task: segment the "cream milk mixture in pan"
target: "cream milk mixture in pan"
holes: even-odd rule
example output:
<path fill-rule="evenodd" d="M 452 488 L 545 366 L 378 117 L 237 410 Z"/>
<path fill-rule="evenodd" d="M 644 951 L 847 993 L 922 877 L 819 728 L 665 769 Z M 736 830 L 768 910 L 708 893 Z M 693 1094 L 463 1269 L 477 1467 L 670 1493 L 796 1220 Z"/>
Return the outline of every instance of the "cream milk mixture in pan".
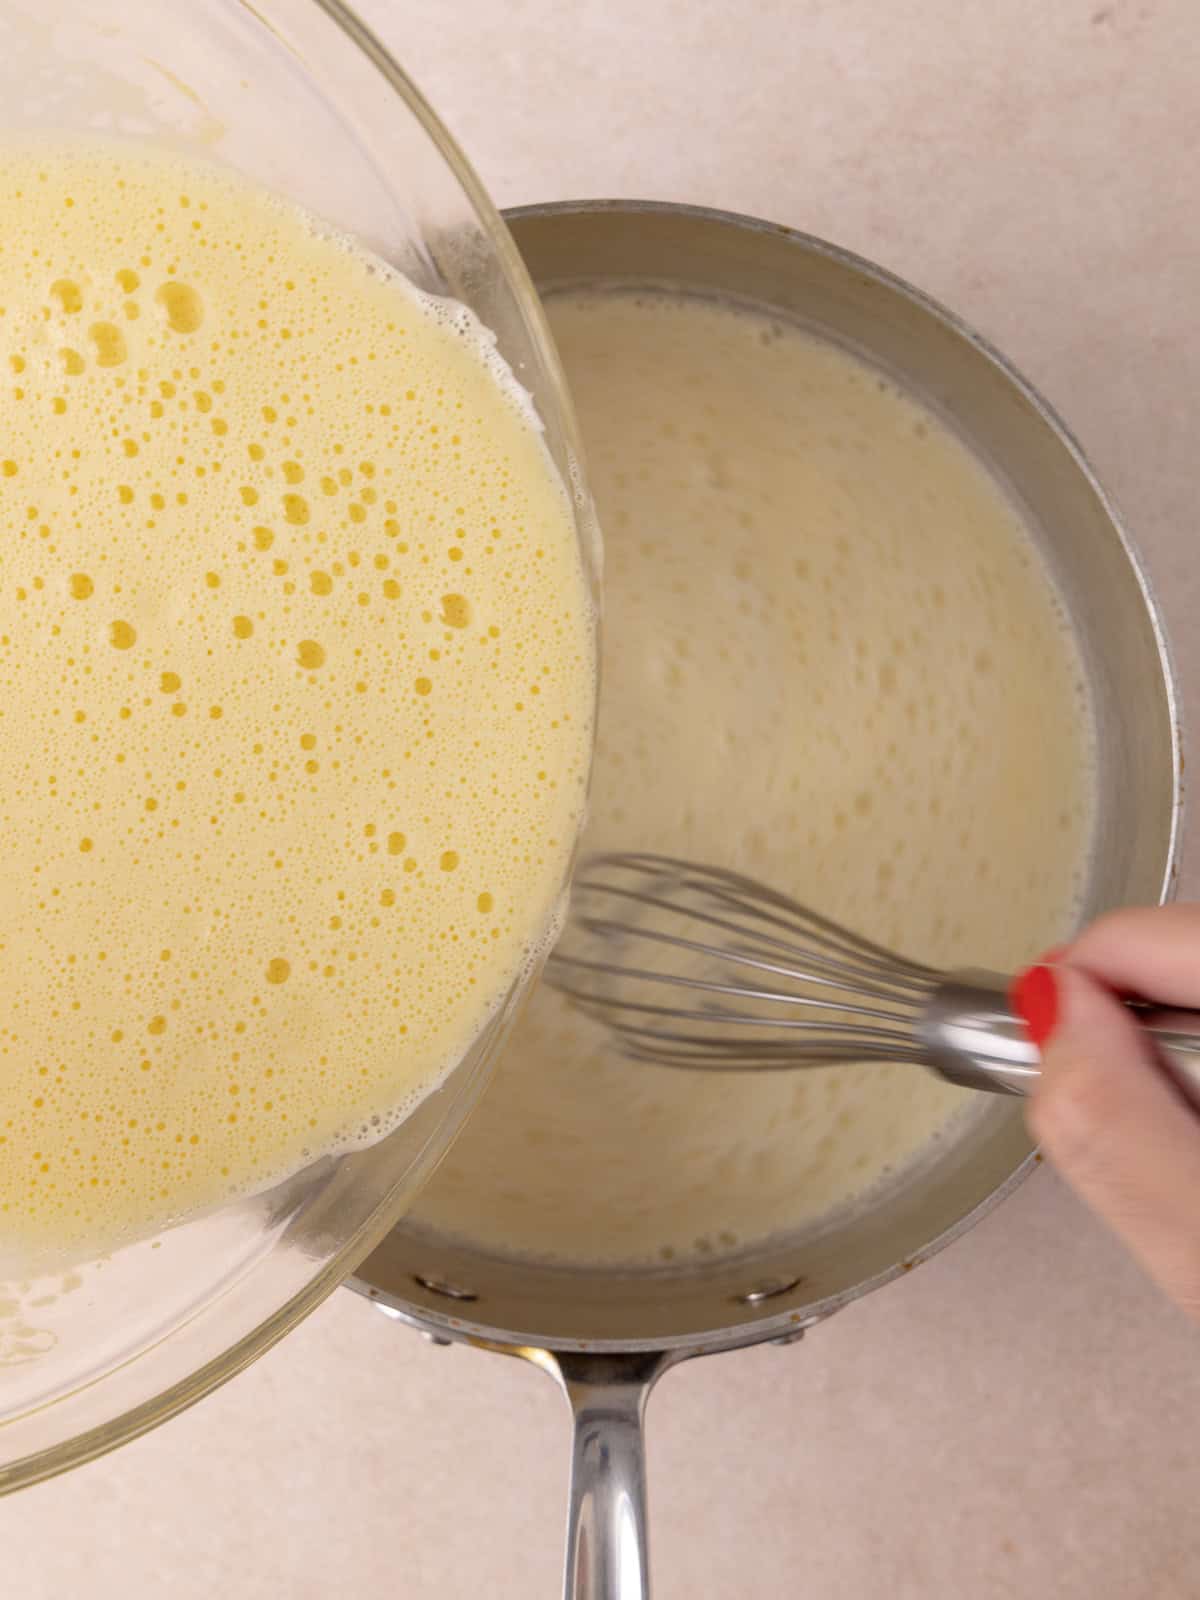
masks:
<path fill-rule="evenodd" d="M 553 298 L 550 315 L 576 399 L 606 543 L 606 603 L 600 729 L 587 847 L 657 849 L 754 874 L 920 961 L 1012 969 L 1071 928 L 1091 833 L 1092 735 L 1076 649 L 1044 567 L 1014 508 L 944 424 L 853 356 L 759 315 L 697 300 L 598 292 Z M 418 1221 L 495 1251 L 597 1264 L 658 1264 L 751 1247 L 772 1234 L 811 1227 L 916 1164 L 971 1099 L 913 1067 L 877 1065 L 755 1076 L 689 1074 L 617 1060 L 602 1030 L 542 986 L 515 1032 L 491 1089 L 418 1205 Z"/>

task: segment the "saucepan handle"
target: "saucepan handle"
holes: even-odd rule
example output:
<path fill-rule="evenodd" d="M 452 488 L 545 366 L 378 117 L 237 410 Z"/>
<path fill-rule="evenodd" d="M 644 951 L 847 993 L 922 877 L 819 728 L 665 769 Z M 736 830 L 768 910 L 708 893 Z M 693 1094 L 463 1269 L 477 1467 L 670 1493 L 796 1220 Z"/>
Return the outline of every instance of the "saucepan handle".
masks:
<path fill-rule="evenodd" d="M 643 1416 L 646 1399 L 655 1381 L 671 1362 L 669 1355 L 657 1353 L 604 1355 L 555 1353 L 554 1368 L 572 1409 L 574 1430 L 564 1587 L 565 1600 L 648 1600 L 649 1592 Z"/>

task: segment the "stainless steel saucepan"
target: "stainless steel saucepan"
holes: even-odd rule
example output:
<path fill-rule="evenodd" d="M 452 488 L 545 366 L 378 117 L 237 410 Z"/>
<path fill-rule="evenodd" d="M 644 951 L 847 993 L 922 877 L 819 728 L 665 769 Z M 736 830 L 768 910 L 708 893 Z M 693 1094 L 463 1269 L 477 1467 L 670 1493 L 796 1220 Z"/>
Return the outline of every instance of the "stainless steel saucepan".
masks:
<path fill-rule="evenodd" d="M 881 269 L 818 240 L 763 221 L 694 208 L 631 202 L 585 202 L 520 209 L 507 218 L 535 282 L 546 296 L 563 287 L 640 285 L 752 304 L 858 351 L 937 409 L 1008 487 L 1045 551 L 1077 630 L 1097 716 L 1100 749 L 1097 845 L 1088 876 L 1084 910 L 1088 916 L 1119 903 L 1165 899 L 1174 885 L 1181 803 L 1181 766 L 1174 680 L 1158 614 L 1132 547 L 1078 447 L 1050 409 L 986 343 L 943 309 Z M 576 1600 L 643 1600 L 648 1592 L 642 1430 L 645 1397 L 664 1370 L 688 1358 L 765 1341 L 790 1342 L 819 1320 L 920 1262 L 961 1234 L 1021 1180 L 1032 1158 L 1019 1106 L 999 1098 L 911 1185 L 821 1238 L 674 1271 L 601 1271 L 519 1264 L 399 1225 L 361 1266 L 351 1285 L 436 1341 L 462 1341 L 530 1360 L 558 1378 L 575 1414 L 565 1592 Z"/>

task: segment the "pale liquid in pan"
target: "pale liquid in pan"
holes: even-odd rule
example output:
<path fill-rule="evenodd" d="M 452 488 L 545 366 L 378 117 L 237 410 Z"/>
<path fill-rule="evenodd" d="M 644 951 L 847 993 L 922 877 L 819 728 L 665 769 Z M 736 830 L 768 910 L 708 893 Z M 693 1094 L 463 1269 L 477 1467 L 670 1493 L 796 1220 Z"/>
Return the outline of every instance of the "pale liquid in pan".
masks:
<path fill-rule="evenodd" d="M 287 205 L 221 172 L 119 146 L 0 151 L 0 927 L 0 1260 L 9 1266 L 90 1253 L 273 1182 L 317 1155 L 383 1135 L 459 1060 L 550 926 L 582 803 L 595 689 L 588 600 L 568 502 L 525 401 L 465 309 L 424 299 L 384 266 Z"/>
<path fill-rule="evenodd" d="M 942 423 L 846 353 L 756 315 L 694 300 L 595 294 L 553 299 L 550 315 L 576 399 L 607 548 L 600 732 L 587 847 L 655 849 L 743 870 L 921 961 L 1012 969 L 1071 928 L 1092 826 L 1092 734 L 1076 649 L 1039 557 L 1011 505 Z M 680 1263 L 814 1226 L 918 1165 L 971 1099 L 914 1067 L 870 1065 L 790 1074 L 716 1077 L 622 1063 L 601 1030 L 542 986 L 532 998 L 487 1095 L 417 1206 L 422 1223 L 498 1251 L 595 1263 Z"/>

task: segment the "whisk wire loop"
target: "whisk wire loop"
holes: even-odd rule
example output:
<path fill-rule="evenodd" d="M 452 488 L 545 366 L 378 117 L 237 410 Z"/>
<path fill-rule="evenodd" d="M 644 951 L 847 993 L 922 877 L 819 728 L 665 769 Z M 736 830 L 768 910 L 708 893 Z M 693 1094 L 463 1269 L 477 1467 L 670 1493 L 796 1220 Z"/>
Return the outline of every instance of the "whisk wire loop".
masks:
<path fill-rule="evenodd" d="M 969 966 L 944 973 L 895 954 L 763 885 L 735 873 L 659 855 L 628 853 L 592 857 L 577 875 L 567 932 L 550 959 L 546 976 L 566 997 L 608 1027 L 625 1056 L 635 1061 L 716 1072 L 773 1070 L 874 1060 L 921 1063 L 955 1084 L 1010 1095 L 1027 1095 L 1040 1074 L 1040 1056 L 1009 1001 L 1011 977 Z M 1130 1014 L 1178 1090 L 1200 1111 L 1200 1013 L 1130 1002 Z"/>
<path fill-rule="evenodd" d="M 729 871 L 647 853 L 613 853 L 588 860 L 575 881 L 569 932 L 551 957 L 547 975 L 562 994 L 613 1029 L 624 1053 L 636 1060 L 723 1070 L 869 1059 L 916 1060 L 912 1026 L 940 977 L 934 970 L 893 954 L 769 888 Z M 756 975 L 783 982 L 763 984 Z"/>

